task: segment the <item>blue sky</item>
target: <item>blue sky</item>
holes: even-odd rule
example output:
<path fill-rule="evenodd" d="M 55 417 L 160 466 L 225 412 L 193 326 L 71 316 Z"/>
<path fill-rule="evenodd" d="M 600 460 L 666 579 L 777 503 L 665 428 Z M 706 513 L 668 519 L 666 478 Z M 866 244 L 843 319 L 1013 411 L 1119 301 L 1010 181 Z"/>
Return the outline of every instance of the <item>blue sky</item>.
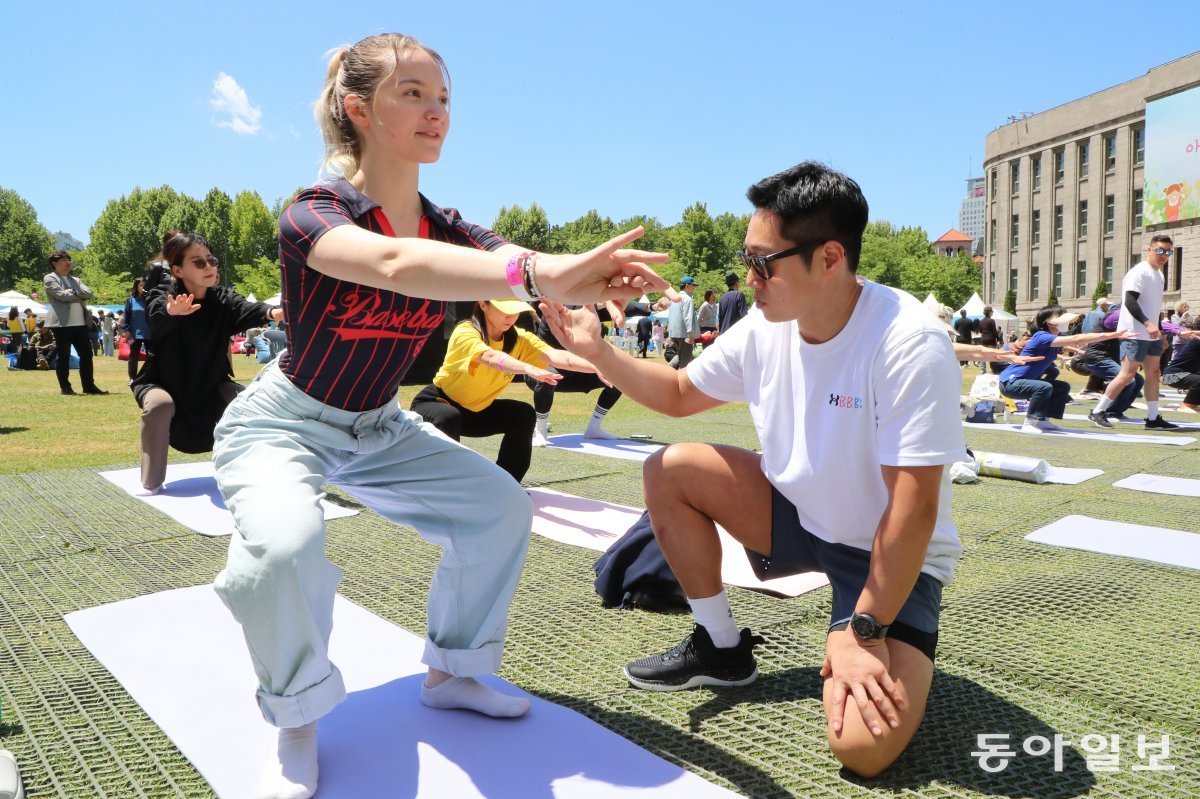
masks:
<path fill-rule="evenodd" d="M 453 79 L 452 127 L 440 162 L 422 170 L 422 189 L 436 204 L 458 207 L 467 219 L 488 225 L 502 205 L 538 203 L 560 224 L 594 208 L 616 220 L 644 212 L 672 225 L 691 202 L 705 201 L 711 213 L 748 211 L 744 188 L 758 179 L 809 157 L 831 163 L 861 182 L 875 218 L 924 227 L 934 238 L 955 224 L 967 177 L 981 173 L 985 135 L 1018 111 L 1037 112 L 1126 81 L 1192 51 L 1194 41 L 1150 24 L 1145 9 L 1106 0 L 1085 5 L 1009 2 L 1002 17 L 969 3 L 649 2 L 406 2 L 312 3 L 226 2 L 10 2 L 0 12 L 1 184 L 31 201 L 44 225 L 82 238 L 109 198 L 164 183 L 200 199 L 213 185 L 226 191 L 257 190 L 267 203 L 315 180 L 322 147 L 310 107 L 322 84 L 326 49 L 389 29 L 415 35 L 445 56 Z"/>

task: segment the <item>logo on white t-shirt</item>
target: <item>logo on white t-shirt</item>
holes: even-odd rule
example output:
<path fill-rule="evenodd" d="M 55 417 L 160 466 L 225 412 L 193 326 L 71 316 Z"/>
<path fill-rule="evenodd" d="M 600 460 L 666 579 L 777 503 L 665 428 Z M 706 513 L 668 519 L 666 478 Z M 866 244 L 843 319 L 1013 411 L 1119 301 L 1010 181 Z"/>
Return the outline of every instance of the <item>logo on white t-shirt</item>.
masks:
<path fill-rule="evenodd" d="M 861 397 L 831 393 L 829 396 L 828 404 L 835 407 L 850 409 L 860 409 L 864 406 Z"/>

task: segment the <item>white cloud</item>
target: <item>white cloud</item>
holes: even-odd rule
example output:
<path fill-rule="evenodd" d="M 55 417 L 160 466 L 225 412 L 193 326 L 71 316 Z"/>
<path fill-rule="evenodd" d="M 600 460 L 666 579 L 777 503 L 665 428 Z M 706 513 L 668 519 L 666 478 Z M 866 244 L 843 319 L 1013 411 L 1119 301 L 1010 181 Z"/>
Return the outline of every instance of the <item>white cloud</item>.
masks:
<path fill-rule="evenodd" d="M 220 72 L 213 86 L 213 95 L 210 104 L 216 111 L 229 114 L 231 118 L 216 121 L 217 126 L 230 128 L 236 133 L 246 135 L 256 135 L 261 129 L 261 108 L 250 103 L 247 93 L 232 76 Z"/>

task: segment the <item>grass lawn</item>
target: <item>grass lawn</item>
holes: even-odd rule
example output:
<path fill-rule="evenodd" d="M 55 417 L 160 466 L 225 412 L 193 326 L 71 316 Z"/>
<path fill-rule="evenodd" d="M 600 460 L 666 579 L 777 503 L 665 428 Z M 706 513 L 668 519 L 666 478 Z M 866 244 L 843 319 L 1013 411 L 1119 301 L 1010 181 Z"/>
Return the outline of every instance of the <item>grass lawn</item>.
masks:
<path fill-rule="evenodd" d="M 1054 465 L 1100 468 L 1105 474 L 1072 487 L 990 479 L 954 489 L 953 510 L 965 550 L 953 583 L 945 588 L 937 667 L 926 720 L 906 754 L 879 779 L 866 781 L 839 770 L 825 743 L 818 674 L 830 598 L 825 588 L 788 601 L 730 588 L 737 619 L 765 637 L 759 682 L 743 690 L 660 693 L 632 690 L 619 675 L 620 664 L 676 643 L 689 628 L 687 617 L 602 609 L 591 585 L 593 553 L 535 536 L 513 608 L 502 678 L 585 714 L 638 744 L 747 797 L 1179 797 L 1199 797 L 1200 639 L 1194 619 L 1200 572 L 1030 543 L 1025 535 L 1072 513 L 1197 532 L 1200 500 L 1119 490 L 1112 482 L 1138 472 L 1200 478 L 1200 445 L 1121 444 L 968 429 L 964 437 L 974 449 L 1047 458 Z M 198 536 L 110 486 L 97 472 L 134 466 L 138 459 L 138 409 L 126 387 L 125 363 L 99 358 L 95 378 L 110 396 L 61 396 L 53 372 L 7 371 L 0 379 L 0 702 L 0 744 L 17 754 L 30 797 L 209 797 L 212 791 L 174 746 L 65 626 L 63 613 L 145 594 L 210 582 L 224 563 L 226 541 Z M 341 594 L 407 630 L 424 632 L 425 596 L 439 550 L 366 510 L 328 524 L 328 555 L 345 573 Z M 535 451 L 528 482 L 580 496 L 630 505 L 642 504 L 641 464 L 551 449 Z M 622 399 L 604 425 L 617 434 L 645 433 L 662 443 L 703 440 L 755 448 L 758 440 L 743 405 L 725 406 L 685 420 L 663 418 Z M 985 773 L 971 754 L 983 733 L 1007 734 L 1017 756 L 1003 772 Z M 555 399 L 553 433 L 582 432 L 597 395 L 565 395 Z M 1116 771 L 1091 771 L 1080 742 L 1087 735 L 1119 736 L 1121 760 Z M 1170 736 L 1169 771 L 1144 771 L 1136 741 Z M 1021 751 L 1023 740 L 1060 735 L 1066 740 L 1062 764 Z M 260 367 L 240 355 L 234 362 L 238 380 L 250 380 Z M 470 439 L 467 444 L 493 459 L 499 439 Z M 531 401 L 529 389 L 514 385 L 507 396 Z M 421 386 L 401 389 L 404 407 Z M 978 371 L 963 369 L 964 393 Z M 1086 422 L 1067 420 L 1065 426 L 1093 430 Z M 1180 422 L 1198 417 L 1167 413 Z M 1089 402 L 1067 410 L 1084 414 Z M 354 502 L 335 490 L 334 501 Z"/>

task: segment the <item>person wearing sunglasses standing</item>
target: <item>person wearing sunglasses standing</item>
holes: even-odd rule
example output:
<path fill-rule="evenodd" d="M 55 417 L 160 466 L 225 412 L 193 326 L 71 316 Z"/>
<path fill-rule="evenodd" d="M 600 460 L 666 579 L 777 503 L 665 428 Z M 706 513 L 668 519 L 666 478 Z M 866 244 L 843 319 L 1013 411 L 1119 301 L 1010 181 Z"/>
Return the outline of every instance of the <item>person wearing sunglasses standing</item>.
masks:
<path fill-rule="evenodd" d="M 332 51 L 316 114 L 325 141 L 327 181 L 300 192 L 279 219 L 282 293 L 289 345 L 228 408 L 217 430 L 214 462 L 218 483 L 236 522 L 225 567 L 213 587 L 242 627 L 259 684 L 256 700 L 266 721 L 278 729 L 277 746 L 262 775 L 258 796 L 309 797 L 317 790 L 317 722 L 347 696 L 341 673 L 328 657 L 334 600 L 342 571 L 326 558 L 321 485 L 334 481 L 382 516 L 444 549 L 429 592 L 423 662 L 429 667 L 419 698 L 428 707 L 465 709 L 493 717 L 518 717 L 529 711 L 529 700 L 494 690 L 475 678 L 496 672 L 504 648 L 508 610 L 523 566 L 533 517 L 529 498 L 507 472 L 397 405 L 397 388 L 421 348 L 441 328 L 448 301 L 551 297 L 574 304 L 631 298 L 667 287 L 645 262 L 664 262 L 667 256 L 622 248 L 644 232 L 638 227 L 578 256 L 531 253 L 427 200 L 417 189 L 420 166 L 438 161 L 450 122 L 450 80 L 442 57 L 410 36 L 380 34 Z"/>
<path fill-rule="evenodd" d="M 188 454 L 212 451 L 214 429 L 226 407 L 244 387 L 234 381 L 229 352 L 229 337 L 246 328 L 282 318 L 282 311 L 265 303 L 249 301 L 219 282 L 218 262 L 201 234 L 170 230 L 163 235 L 163 258 L 172 277 L 144 295 L 146 320 L 156 347 L 147 356 L 145 366 L 129 384 L 140 409 L 141 483 L 147 494 L 158 494 L 165 480 L 169 446 Z"/>
<path fill-rule="evenodd" d="M 961 548 L 950 514 L 950 481 L 945 466 L 962 458 L 965 450 L 959 414 L 961 376 L 952 347 L 939 322 L 910 295 L 855 275 L 869 209 L 857 182 L 819 163 L 806 162 L 754 184 L 747 193 L 754 210 L 739 259 L 748 268 L 747 285 L 756 292 L 756 305 L 743 320 L 719 336 L 704 356 L 678 371 L 625 355 L 596 337 L 590 313 L 543 303 L 562 345 L 589 361 L 633 400 L 673 417 L 687 416 L 730 402 L 748 402 L 762 454 L 730 446 L 680 443 L 655 452 L 644 464 L 644 490 L 652 527 L 669 564 L 688 596 L 697 624 L 676 648 L 625 665 L 627 680 L 638 688 L 671 691 L 704 685 L 739 686 L 753 682 L 759 674 L 753 650 L 764 639 L 736 626 L 722 584 L 719 524 L 744 546 L 751 565 L 762 580 L 813 570 L 827 573 L 834 591 L 822 673 L 829 745 L 844 765 L 865 777 L 879 774 L 901 754 L 921 722 L 932 677 L 942 588 L 951 579 Z"/>
<path fill-rule="evenodd" d="M 1180 426 L 1161 418 L 1159 404 L 1161 357 L 1164 347 L 1162 334 L 1158 324 L 1165 284 L 1163 269 L 1174 253 L 1173 241 L 1167 234 L 1153 235 L 1145 248 L 1145 258 L 1126 273 L 1122 282 L 1123 299 L 1117 325 L 1117 331 L 1131 331 L 1137 335 L 1134 339 L 1120 342 L 1120 372 L 1109 382 L 1104 394 L 1088 417 L 1097 427 L 1112 428 L 1107 412 L 1141 368 L 1145 374 L 1144 394 L 1147 407 L 1144 428 L 1170 430 Z"/>

